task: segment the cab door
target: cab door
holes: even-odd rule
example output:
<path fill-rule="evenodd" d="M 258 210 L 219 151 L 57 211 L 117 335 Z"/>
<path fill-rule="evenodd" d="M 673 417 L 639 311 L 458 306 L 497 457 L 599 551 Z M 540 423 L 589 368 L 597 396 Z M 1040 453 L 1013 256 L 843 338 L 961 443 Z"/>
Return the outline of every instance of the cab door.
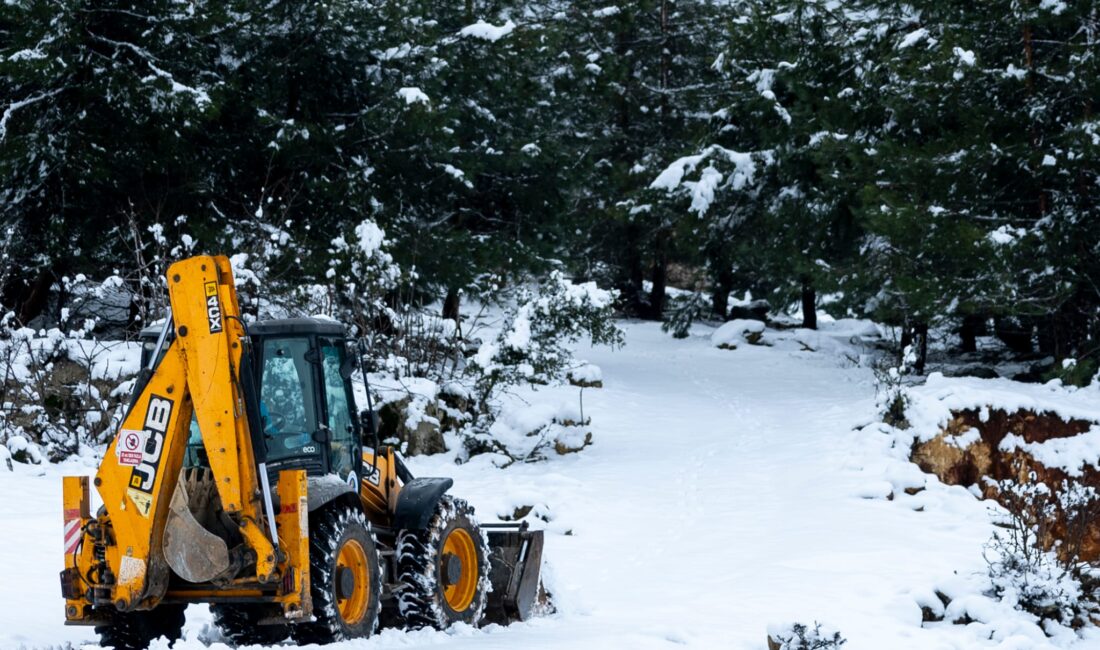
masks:
<path fill-rule="evenodd" d="M 336 474 L 358 489 L 358 485 L 362 454 L 357 421 L 354 410 L 351 381 L 342 376 L 341 368 L 345 365 L 347 354 L 343 339 L 320 338 L 321 369 L 326 425 L 331 435 L 329 464 L 330 472 Z"/>

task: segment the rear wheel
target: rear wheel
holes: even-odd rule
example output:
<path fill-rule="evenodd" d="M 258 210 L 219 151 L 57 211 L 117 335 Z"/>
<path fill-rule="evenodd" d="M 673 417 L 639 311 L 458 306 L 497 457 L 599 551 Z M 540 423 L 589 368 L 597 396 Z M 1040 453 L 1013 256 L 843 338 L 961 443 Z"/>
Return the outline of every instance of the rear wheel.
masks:
<path fill-rule="evenodd" d="M 405 626 L 415 628 L 428 626 L 444 629 L 457 622 L 475 625 L 481 620 L 485 608 L 489 584 L 488 544 L 474 517 L 472 508 L 463 500 L 444 495 L 426 529 L 420 531 L 402 530 L 397 541 L 398 579 L 401 585 L 398 595 L 398 604 Z"/>
<path fill-rule="evenodd" d="M 106 648 L 113 648 L 117 650 L 145 650 L 151 642 L 163 636 L 172 644 L 181 638 L 185 617 L 184 612 L 186 605 L 162 605 L 152 610 L 121 613 L 116 611 L 111 614 L 111 625 L 96 626 L 95 631 L 100 637 L 100 645 Z"/>
<path fill-rule="evenodd" d="M 298 643 L 326 643 L 371 635 L 377 626 L 382 587 L 381 562 L 369 524 L 360 509 L 347 505 L 338 504 L 310 513 L 310 579 L 314 621 L 292 626 L 292 634 Z"/>
<path fill-rule="evenodd" d="M 262 620 L 281 615 L 281 609 L 263 605 L 249 604 L 215 604 L 210 607 L 215 623 L 221 631 L 224 637 L 234 645 L 268 645 L 278 643 L 290 636 L 289 625 L 262 625 L 258 623 Z"/>

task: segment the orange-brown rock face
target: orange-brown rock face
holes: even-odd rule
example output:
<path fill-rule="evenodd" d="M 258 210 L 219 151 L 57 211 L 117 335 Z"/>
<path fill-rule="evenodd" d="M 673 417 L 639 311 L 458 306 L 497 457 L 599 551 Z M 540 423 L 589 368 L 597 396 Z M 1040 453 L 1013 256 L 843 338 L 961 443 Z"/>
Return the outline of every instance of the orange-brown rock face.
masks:
<path fill-rule="evenodd" d="M 997 500 L 999 496 L 997 488 L 982 479 L 986 477 L 997 481 L 1010 479 L 1018 483 L 1027 483 L 1034 472 L 1035 481 L 1044 483 L 1056 491 L 1069 476 L 1063 469 L 1046 467 L 1023 450 L 1002 451 L 1000 444 L 1009 433 L 1019 436 L 1027 443 L 1040 443 L 1057 438 L 1068 438 L 1088 431 L 1094 423 L 1082 420 L 1067 421 L 1052 413 L 1037 413 L 1027 410 L 1008 413 L 1002 410 L 990 410 L 984 422 L 977 409 L 956 412 L 944 431 L 932 440 L 915 445 L 910 458 L 924 471 L 934 474 L 947 484 L 968 486 L 977 485 L 985 497 Z M 1100 561 L 1100 520 L 1090 525 L 1082 545 L 1081 559 L 1085 561 Z M 1085 465 L 1081 476 L 1073 478 L 1080 484 L 1100 490 L 1100 471 L 1090 465 Z M 1065 522 L 1059 521 L 1053 528 L 1055 539 L 1065 535 Z"/>

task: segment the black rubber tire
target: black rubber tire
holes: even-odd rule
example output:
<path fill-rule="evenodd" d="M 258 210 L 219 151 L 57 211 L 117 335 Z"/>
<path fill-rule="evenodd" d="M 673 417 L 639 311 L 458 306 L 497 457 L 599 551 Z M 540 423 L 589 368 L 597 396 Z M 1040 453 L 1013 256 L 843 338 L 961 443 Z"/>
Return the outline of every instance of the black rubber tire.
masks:
<path fill-rule="evenodd" d="M 417 531 L 403 530 L 398 534 L 396 548 L 398 579 L 397 603 L 406 628 L 431 627 L 445 629 L 458 622 L 476 626 L 482 620 L 490 587 L 489 574 L 489 549 L 487 540 L 479 527 L 472 508 L 465 501 L 445 495 L 440 501 L 426 529 Z M 472 601 L 466 609 L 460 612 L 451 608 L 444 596 L 442 550 L 447 537 L 456 528 L 464 528 L 474 542 L 477 558 L 478 580 Z"/>
<path fill-rule="evenodd" d="M 100 645 L 106 648 L 113 648 L 117 650 L 146 650 L 152 641 L 165 636 L 171 644 L 180 639 L 185 619 L 185 605 L 160 605 L 153 610 L 122 613 L 113 611 L 110 616 L 113 624 L 102 626 L 96 626 L 95 631 L 100 637 Z"/>
<path fill-rule="evenodd" d="M 382 596 L 382 563 L 370 525 L 361 509 L 345 504 L 334 504 L 309 513 L 311 588 L 314 621 L 291 626 L 291 634 L 298 644 L 323 644 L 350 639 L 368 637 L 376 631 Z M 366 612 L 358 622 L 350 624 L 343 619 L 337 606 L 336 565 L 340 549 L 351 540 L 355 540 L 363 548 L 368 562 L 369 582 L 369 601 L 366 606 Z"/>
<path fill-rule="evenodd" d="M 291 633 L 289 625 L 258 625 L 260 620 L 281 614 L 281 608 L 256 604 L 223 604 L 210 605 L 214 621 L 224 637 L 235 646 L 248 645 L 269 645 L 278 643 L 288 638 Z"/>

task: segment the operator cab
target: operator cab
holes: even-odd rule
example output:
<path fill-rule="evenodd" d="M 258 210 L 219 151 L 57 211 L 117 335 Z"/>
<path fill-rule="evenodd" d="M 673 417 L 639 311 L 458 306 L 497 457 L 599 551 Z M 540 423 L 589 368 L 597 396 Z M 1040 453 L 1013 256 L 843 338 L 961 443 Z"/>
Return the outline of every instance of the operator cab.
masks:
<path fill-rule="evenodd" d="M 255 321 L 247 327 L 252 342 L 253 370 L 259 401 L 258 407 L 267 449 L 267 469 L 273 478 L 283 469 L 305 469 L 310 476 L 334 474 L 356 486 L 361 475 L 362 449 L 359 425 L 350 376 L 351 367 L 344 328 L 339 322 L 312 318 Z M 207 467 L 208 463 L 196 420 L 193 415 L 184 467 Z M 155 349 L 162 325 L 153 325 L 141 331 L 142 367 L 146 367 Z M 170 331 L 161 359 L 174 337 Z"/>

